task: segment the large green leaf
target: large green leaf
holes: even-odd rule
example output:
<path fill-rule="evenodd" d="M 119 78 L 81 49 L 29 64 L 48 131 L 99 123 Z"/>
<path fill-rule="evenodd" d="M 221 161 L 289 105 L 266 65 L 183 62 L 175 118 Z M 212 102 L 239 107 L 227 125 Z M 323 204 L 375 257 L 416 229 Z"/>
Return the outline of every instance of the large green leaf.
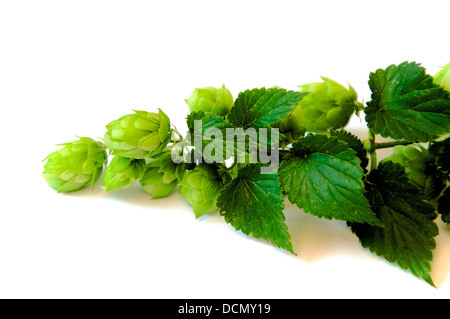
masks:
<path fill-rule="evenodd" d="M 279 172 L 281 184 L 290 201 L 306 212 L 329 219 L 333 218 L 341 220 L 356 221 L 381 226 L 380 222 L 376 217 L 364 195 L 363 170 L 360 165 L 360 159 L 356 156 L 356 152 L 344 142 L 339 141 L 334 137 L 329 138 L 323 135 L 308 135 L 294 143 L 290 153 L 282 161 Z"/>
<path fill-rule="evenodd" d="M 222 191 L 217 201 L 217 205 L 226 222 L 231 224 L 237 230 L 241 230 L 244 234 L 259 238 L 268 240 L 278 247 L 285 249 L 294 254 L 283 212 L 284 206 L 282 193 L 277 174 L 261 174 L 261 164 L 250 164 L 245 167 L 239 169 L 237 178 L 233 179 Z"/>
<path fill-rule="evenodd" d="M 434 221 L 436 215 L 434 207 L 424 201 L 424 196 L 416 186 L 410 183 L 403 167 L 399 164 L 389 161 L 380 164 L 378 169 L 371 171 L 368 177 L 367 187 L 367 197 L 378 218 L 383 222 L 384 227 L 375 227 L 365 224 L 352 223 L 352 229 L 359 238 L 363 247 L 369 248 L 371 252 L 383 257 L 390 262 L 398 264 L 401 268 L 410 270 L 414 275 L 423 279 L 433 285 L 430 275 L 431 268 L 430 263 L 432 259 L 432 250 L 436 247 L 434 237 L 438 235 L 438 229 Z"/>
<path fill-rule="evenodd" d="M 399 65 L 391 65 L 384 70 L 380 69 L 370 75 L 369 85 L 372 92 L 372 100 L 368 102 L 365 111 L 367 124 L 373 132 L 382 136 L 411 141 L 429 142 L 450 131 L 450 100 L 448 92 L 434 84 L 431 76 L 426 74 L 426 70 L 415 62 L 405 62 Z"/>
<path fill-rule="evenodd" d="M 306 93 L 291 91 L 279 88 L 262 89 L 247 90 L 240 93 L 235 101 L 235 103 L 228 115 L 228 119 L 230 123 L 237 127 L 242 127 L 244 130 L 250 127 L 257 128 L 270 128 L 270 126 L 288 115 L 293 110 L 293 106 L 299 102 Z"/>

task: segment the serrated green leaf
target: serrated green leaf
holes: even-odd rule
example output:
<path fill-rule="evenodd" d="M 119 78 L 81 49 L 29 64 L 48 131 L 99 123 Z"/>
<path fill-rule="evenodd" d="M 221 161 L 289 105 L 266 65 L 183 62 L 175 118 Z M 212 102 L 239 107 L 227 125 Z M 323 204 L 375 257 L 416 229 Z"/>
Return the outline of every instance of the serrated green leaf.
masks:
<path fill-rule="evenodd" d="M 226 132 L 227 128 L 234 128 L 227 120 L 220 116 L 210 114 L 206 114 L 202 111 L 198 112 L 192 112 L 187 118 L 187 124 L 191 137 L 191 144 L 196 146 L 196 151 L 199 152 L 208 163 L 221 163 L 228 158 L 226 155 Z M 198 125 L 195 125 L 195 121 L 200 121 Z M 201 145 L 201 149 L 197 148 Z"/>
<path fill-rule="evenodd" d="M 403 167 L 399 164 L 388 161 L 379 165 L 378 169 L 372 170 L 368 177 L 366 196 L 377 216 L 383 223 L 384 227 L 375 227 L 365 224 L 352 223 L 352 229 L 359 238 L 363 247 L 393 263 L 397 263 L 401 268 L 409 270 L 416 276 L 422 278 L 433 286 L 430 274 L 431 269 L 430 262 L 432 258 L 432 251 L 436 246 L 434 237 L 438 235 L 438 229 L 434 221 L 436 215 L 434 207 L 424 201 L 424 196 L 416 186 L 410 183 Z"/>
<path fill-rule="evenodd" d="M 356 152 L 356 156 L 360 159 L 361 163 L 361 167 L 364 169 L 366 168 L 369 162 L 368 156 L 367 155 L 367 151 L 364 147 L 364 145 L 360 139 L 351 133 L 347 131 L 343 130 L 333 130 L 330 135 L 335 137 L 339 140 L 347 143 L 349 147 L 355 151 Z"/>
<path fill-rule="evenodd" d="M 261 174 L 261 164 L 251 164 L 239 169 L 237 178 L 233 179 L 222 191 L 217 201 L 217 205 L 220 209 L 221 214 L 224 215 L 226 222 L 231 224 L 237 230 L 241 230 L 244 234 L 271 241 L 276 246 L 293 253 L 292 245 L 290 239 L 283 212 L 284 206 L 282 193 L 277 174 Z"/>
<path fill-rule="evenodd" d="M 324 135 L 308 135 L 294 143 L 290 153 L 284 157 L 279 170 L 280 182 L 290 201 L 306 212 L 329 219 L 333 218 L 341 220 L 356 221 L 381 226 L 380 222 L 370 208 L 369 204 L 364 195 L 365 191 L 363 181 L 363 171 L 360 165 L 360 161 L 355 152 L 344 142 L 340 142 L 334 137 L 329 138 Z"/>
<path fill-rule="evenodd" d="M 285 117 L 293 110 L 293 106 L 299 102 L 306 93 L 291 91 L 279 88 L 262 88 L 260 89 L 246 90 L 245 92 L 241 92 L 238 96 L 233 107 L 228 115 L 228 119 L 230 123 L 237 127 L 242 127 L 244 130 L 250 127 L 259 128 L 268 128 L 273 124 Z"/>
<path fill-rule="evenodd" d="M 448 92 L 434 84 L 431 76 L 426 74 L 426 70 L 415 62 L 405 62 L 397 66 L 392 65 L 385 69 L 379 69 L 370 75 L 369 85 L 372 92 L 372 100 L 368 102 L 365 111 L 367 124 L 373 132 L 382 136 L 411 141 L 427 142 L 433 140 L 450 131 L 450 98 Z"/>

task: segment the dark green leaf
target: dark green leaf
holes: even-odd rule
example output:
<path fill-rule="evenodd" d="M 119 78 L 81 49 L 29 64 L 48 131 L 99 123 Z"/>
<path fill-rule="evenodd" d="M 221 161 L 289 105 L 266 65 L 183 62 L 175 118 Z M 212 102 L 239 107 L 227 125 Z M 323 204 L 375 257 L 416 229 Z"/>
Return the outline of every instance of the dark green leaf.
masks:
<path fill-rule="evenodd" d="M 450 187 L 447 187 L 443 194 L 441 196 L 438 201 L 438 211 L 441 216 L 442 219 L 445 223 L 450 224 Z"/>
<path fill-rule="evenodd" d="M 217 201 L 217 205 L 224 216 L 226 222 L 231 224 L 236 230 L 240 230 L 247 235 L 268 240 L 278 247 L 285 249 L 290 252 L 294 253 L 290 242 L 290 238 L 283 213 L 284 206 L 282 193 L 277 174 L 261 174 L 261 164 L 251 164 L 239 169 L 237 178 L 233 179 L 222 191 Z"/>
<path fill-rule="evenodd" d="M 441 142 L 432 143 L 429 149 L 430 153 L 434 156 L 436 163 L 439 169 L 445 172 L 450 172 L 450 138 L 447 138 L 447 139 Z"/>
<path fill-rule="evenodd" d="M 405 62 L 397 66 L 392 64 L 386 70 L 380 69 L 370 75 L 369 85 L 372 92 L 372 100 L 368 102 L 365 110 L 367 123 L 373 132 L 382 136 L 411 141 L 429 142 L 450 131 L 450 100 L 448 92 L 434 84 L 431 76 L 426 74 L 426 70 L 415 62 Z"/>
<path fill-rule="evenodd" d="M 381 226 L 380 222 L 370 208 L 369 204 L 364 195 L 363 171 L 360 165 L 360 159 L 356 156 L 356 152 L 344 142 L 340 142 L 334 137 L 329 138 L 324 135 L 308 135 L 294 143 L 290 153 L 282 161 L 279 172 L 281 184 L 290 201 L 307 212 L 320 217 L 331 218 L 342 220 L 363 222 Z"/>
<path fill-rule="evenodd" d="M 270 126 L 288 115 L 292 110 L 294 105 L 298 103 L 306 94 L 301 92 L 289 91 L 278 88 L 263 88 L 259 89 L 247 90 L 245 92 L 241 92 L 238 96 L 233 107 L 228 115 L 228 119 L 230 123 L 237 127 L 242 127 L 244 130 L 250 127 L 257 128 L 270 128 Z"/>
<path fill-rule="evenodd" d="M 385 226 L 381 227 L 375 227 L 365 224 L 352 223 L 352 229 L 359 238 L 363 247 L 393 263 L 397 263 L 401 268 L 410 270 L 414 275 L 423 279 L 433 285 L 430 275 L 431 268 L 432 252 L 436 245 L 434 237 L 438 235 L 438 229 L 434 221 L 436 215 L 434 207 L 424 201 L 424 196 L 416 186 L 410 183 L 403 167 L 399 164 L 388 161 L 379 165 L 378 169 L 372 170 L 368 177 L 366 195 L 374 211 Z"/>
<path fill-rule="evenodd" d="M 343 130 L 333 130 L 330 135 L 335 137 L 339 140 L 347 143 L 349 147 L 355 151 L 356 152 L 356 156 L 361 160 L 361 166 L 364 170 L 366 168 L 369 162 L 369 160 L 367 155 L 367 151 L 364 147 L 363 143 L 362 142 L 359 138 L 347 131 Z"/>

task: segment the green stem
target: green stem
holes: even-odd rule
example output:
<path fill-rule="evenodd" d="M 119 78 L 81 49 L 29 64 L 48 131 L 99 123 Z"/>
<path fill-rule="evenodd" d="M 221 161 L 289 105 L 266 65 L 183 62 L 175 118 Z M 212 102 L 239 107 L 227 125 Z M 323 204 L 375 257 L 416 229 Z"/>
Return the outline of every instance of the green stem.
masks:
<path fill-rule="evenodd" d="M 368 150 L 369 151 L 370 159 L 370 170 L 372 170 L 376 169 L 377 165 L 377 157 L 375 145 L 375 135 L 371 129 L 369 129 L 369 140 L 370 146 Z"/>
<path fill-rule="evenodd" d="M 372 145 L 375 150 L 377 149 L 381 149 L 393 147 L 399 145 L 409 145 L 414 143 L 415 142 L 405 141 L 391 141 L 393 142 L 377 143 L 373 143 L 373 145 Z"/>

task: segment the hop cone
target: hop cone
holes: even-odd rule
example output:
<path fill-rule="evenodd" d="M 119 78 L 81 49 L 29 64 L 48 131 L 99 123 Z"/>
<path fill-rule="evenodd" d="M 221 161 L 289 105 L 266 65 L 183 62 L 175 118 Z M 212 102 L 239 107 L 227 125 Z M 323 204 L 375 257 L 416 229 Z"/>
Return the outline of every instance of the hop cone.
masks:
<path fill-rule="evenodd" d="M 306 121 L 306 131 L 311 132 L 318 132 L 330 129 L 338 129 L 344 127 L 348 122 L 353 113 L 357 112 L 362 109 L 362 104 L 357 101 L 357 95 L 353 87 L 349 85 L 349 89 L 330 79 L 322 77 L 323 82 L 317 82 L 298 86 L 305 92 L 310 92 L 298 103 L 305 113 Z"/>
<path fill-rule="evenodd" d="M 135 111 L 135 114 L 126 115 L 108 124 L 104 139 L 106 146 L 111 150 L 111 154 L 129 158 L 141 159 L 152 156 L 162 151 L 171 140 L 170 120 L 165 113 L 160 110 L 158 114 L 156 113 L 141 111 Z"/>
<path fill-rule="evenodd" d="M 179 192 L 192 207 L 196 217 L 198 218 L 206 214 L 213 212 L 217 210 L 216 202 L 220 192 L 224 185 L 222 178 L 218 175 L 216 169 L 210 165 L 199 164 L 192 170 L 185 173 L 180 183 L 180 187 Z"/>
<path fill-rule="evenodd" d="M 434 75 L 434 83 L 442 87 L 447 91 L 450 92 L 450 62 L 449 62 L 438 72 Z"/>
<path fill-rule="evenodd" d="M 79 190 L 87 186 L 92 183 L 92 188 L 102 175 L 103 167 L 107 161 L 107 154 L 102 143 L 86 137 L 80 137 L 79 139 L 68 143 L 60 144 L 63 148 L 50 154 L 45 160 L 47 161 L 44 167 L 43 177 L 47 180 L 48 185 L 59 192 L 71 192 Z"/>
<path fill-rule="evenodd" d="M 104 179 L 103 184 L 103 188 L 107 191 L 114 191 L 119 189 L 126 188 L 133 184 L 137 180 L 143 177 L 145 171 L 146 163 L 144 159 L 131 159 L 116 155 L 113 159 L 109 165 L 106 170 Z"/>
<path fill-rule="evenodd" d="M 445 176 L 441 173 L 439 171 L 434 163 L 433 157 L 429 151 L 420 145 L 415 146 L 411 145 L 404 146 L 402 145 L 398 145 L 393 148 L 393 154 L 385 158 L 382 162 L 391 161 L 401 164 L 405 168 L 405 172 L 409 175 L 410 181 L 423 189 L 427 198 L 434 198 L 440 193 L 445 186 Z"/>
<path fill-rule="evenodd" d="M 192 93 L 189 99 L 185 99 L 186 103 L 188 104 L 190 112 L 196 112 L 203 111 L 206 113 L 210 113 L 214 115 L 224 116 L 224 115 L 228 114 L 233 104 L 233 98 L 231 93 L 224 85 L 220 88 L 211 87 L 199 88 L 195 89 Z"/>
<path fill-rule="evenodd" d="M 289 114 L 284 118 L 273 126 L 275 128 L 279 128 L 279 131 L 285 136 L 281 140 L 282 146 L 283 148 L 287 145 L 297 140 L 299 137 L 304 135 L 306 128 L 305 129 L 306 120 L 305 113 L 301 107 L 297 104 Z"/>
<path fill-rule="evenodd" d="M 182 178 L 184 172 L 183 168 L 183 164 L 175 164 L 172 160 L 170 151 L 165 151 L 160 157 L 151 160 L 147 165 L 145 173 L 140 182 L 145 192 L 151 195 L 153 199 L 161 198 L 169 195 L 174 189 Z"/>

